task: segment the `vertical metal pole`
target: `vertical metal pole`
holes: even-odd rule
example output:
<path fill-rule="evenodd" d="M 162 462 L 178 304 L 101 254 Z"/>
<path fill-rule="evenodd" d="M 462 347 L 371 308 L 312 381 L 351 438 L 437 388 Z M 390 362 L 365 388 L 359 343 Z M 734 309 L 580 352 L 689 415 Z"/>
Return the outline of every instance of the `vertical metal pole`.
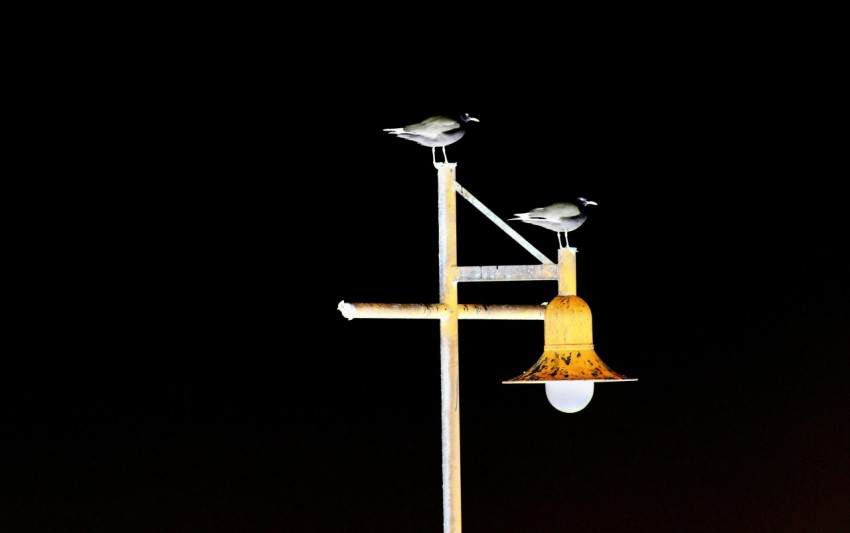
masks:
<path fill-rule="evenodd" d="M 561 296 L 568 296 L 577 295 L 576 268 L 576 250 L 573 248 L 563 248 L 558 250 L 558 267 L 559 271 L 558 288 L 558 294 Z"/>
<path fill-rule="evenodd" d="M 438 167 L 438 199 L 440 290 L 440 302 L 448 307 L 448 315 L 440 319 L 441 351 L 442 468 L 444 533 L 461 533 L 460 435 L 459 391 L 458 301 L 457 274 L 457 246 L 455 176 L 456 164 L 444 164 Z"/>

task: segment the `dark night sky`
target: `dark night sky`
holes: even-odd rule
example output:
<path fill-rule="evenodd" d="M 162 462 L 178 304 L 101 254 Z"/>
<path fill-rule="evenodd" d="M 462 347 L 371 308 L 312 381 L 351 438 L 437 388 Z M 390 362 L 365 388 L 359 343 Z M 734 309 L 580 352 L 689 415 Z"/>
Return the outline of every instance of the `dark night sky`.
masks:
<path fill-rule="evenodd" d="M 3 373 L 0 463 L 0 531 L 334 532 L 436 532 L 442 528 L 439 333 L 436 320 L 344 320 L 337 302 L 433 303 L 438 299 L 436 177 L 428 149 L 381 132 L 434 114 L 467 111 L 482 121 L 448 152 L 459 182 L 500 217 L 581 195 L 599 202 L 586 224 L 569 237 L 578 252 L 578 293 L 592 307 L 595 347 L 608 366 L 639 381 L 599 385 L 587 409 L 568 416 L 551 408 L 541 387 L 501 385 L 533 364 L 543 350 L 542 322 L 464 321 L 459 324 L 463 524 L 465 532 L 839 532 L 850 528 L 850 442 L 848 228 L 842 188 L 847 163 L 834 167 L 840 143 L 825 131 L 831 107 L 824 95 L 832 82 L 801 67 L 793 73 L 810 76 L 804 94 L 784 83 L 792 76 L 786 68 L 714 66 L 714 70 L 685 69 L 672 76 L 636 61 L 582 84 L 526 72 L 476 79 L 436 98 L 424 86 L 404 93 L 380 82 L 366 88 L 368 103 L 349 96 L 325 104 L 272 108 L 274 117 L 294 117 L 308 137 L 235 111 L 226 128 L 211 121 L 193 126 L 216 138 L 150 181 L 155 166 L 139 162 L 128 186 L 112 190 L 117 227 L 85 224 L 96 232 L 68 246 L 77 232 L 67 229 L 53 258 L 68 268 L 44 270 L 43 295 L 23 309 L 30 322 L 18 372 Z M 460 265 L 532 264 L 535 259 L 459 197 L 458 242 Z M 461 284 L 460 301 L 467 303 L 541 303 L 558 291 L 555 282 Z M 557 253 L 554 233 L 526 225 L 513 227 L 551 258 Z M 184 132 L 179 125 L 149 150 L 170 150 Z"/>

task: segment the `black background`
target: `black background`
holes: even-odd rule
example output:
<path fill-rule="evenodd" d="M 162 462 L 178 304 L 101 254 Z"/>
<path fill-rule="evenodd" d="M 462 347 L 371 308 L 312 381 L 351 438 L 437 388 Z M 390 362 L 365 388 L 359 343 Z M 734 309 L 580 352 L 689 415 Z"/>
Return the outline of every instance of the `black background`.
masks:
<path fill-rule="evenodd" d="M 115 182 L 85 188 L 98 198 L 35 246 L 47 259 L 31 262 L 30 296 L 8 326 L 22 339 L 8 347 L 14 362 L 3 376 L 0 530 L 12 531 L 434 532 L 442 529 L 439 323 L 421 320 L 345 320 L 336 307 L 341 302 L 433 303 L 438 300 L 436 172 L 428 149 L 382 132 L 442 113 L 469 112 L 481 121 L 447 153 L 457 165 L 457 180 L 500 217 L 582 195 L 596 201 L 587 223 L 569 236 L 578 251 L 578 293 L 592 308 L 595 347 L 608 366 L 639 381 L 599 385 L 588 408 L 568 416 L 549 407 L 542 387 L 500 384 L 531 366 L 543 350 L 542 322 L 465 320 L 459 324 L 463 523 L 465 532 L 646 531 L 844 531 L 850 525 L 848 391 L 848 227 L 842 182 L 846 179 L 845 146 L 834 133 L 835 77 L 823 64 L 735 57 L 737 62 L 687 55 L 650 60 L 622 49 L 617 63 L 528 65 L 488 72 L 444 67 L 436 56 L 426 69 L 380 56 L 356 75 L 290 76 L 283 85 L 251 63 L 244 85 L 230 93 L 196 84 L 168 101 L 170 124 L 114 158 Z M 460 265 L 533 264 L 534 258 L 459 196 L 458 251 Z M 461 284 L 461 303 L 541 303 L 557 294 L 555 282 Z M 512 223 L 523 236 L 554 259 L 558 241 L 548 230 Z"/>

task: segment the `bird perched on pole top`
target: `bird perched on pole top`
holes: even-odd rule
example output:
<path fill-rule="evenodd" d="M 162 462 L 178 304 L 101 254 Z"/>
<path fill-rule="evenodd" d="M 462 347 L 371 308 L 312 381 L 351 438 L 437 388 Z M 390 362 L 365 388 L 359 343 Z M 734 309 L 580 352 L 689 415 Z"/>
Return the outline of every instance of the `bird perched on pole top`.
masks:
<path fill-rule="evenodd" d="M 443 164 L 448 163 L 445 147 L 460 140 L 466 133 L 467 123 L 480 121 L 466 113 L 462 113 L 457 120 L 446 116 L 432 116 L 420 122 L 397 128 L 389 128 L 382 130 L 401 138 L 406 139 L 431 148 L 432 154 L 432 161 L 435 167 L 439 167 L 435 155 L 435 148 L 440 147 L 443 153 Z"/>
<path fill-rule="evenodd" d="M 555 203 L 548 206 L 534 209 L 526 213 L 516 213 L 515 218 L 507 219 L 511 221 L 516 220 L 542 227 L 556 232 L 560 248 L 569 247 L 567 233 L 580 227 L 587 220 L 587 212 L 583 209 L 589 205 L 599 205 L 595 202 L 582 197 L 578 197 L 576 203 L 567 202 Z M 561 246 L 561 232 L 564 236 L 564 246 Z"/>

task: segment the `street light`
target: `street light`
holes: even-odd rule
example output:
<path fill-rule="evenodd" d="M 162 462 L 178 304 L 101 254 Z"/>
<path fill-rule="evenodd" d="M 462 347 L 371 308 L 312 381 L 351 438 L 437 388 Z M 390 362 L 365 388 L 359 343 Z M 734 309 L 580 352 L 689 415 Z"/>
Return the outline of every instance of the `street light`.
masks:
<path fill-rule="evenodd" d="M 612 371 L 597 356 L 593 347 L 590 310 L 586 303 L 576 295 L 576 250 L 572 248 L 559 249 L 557 265 L 551 261 L 459 184 L 455 180 L 456 163 L 436 163 L 438 183 L 438 232 L 440 300 L 437 304 L 393 304 L 340 302 L 337 309 L 348 319 L 369 318 L 440 319 L 440 325 L 443 503 L 444 533 L 461 533 L 459 370 L 458 323 L 461 319 L 505 320 L 544 320 L 545 343 L 544 354 L 530 370 L 504 383 L 545 383 L 547 396 L 554 407 L 562 412 L 575 412 L 585 407 L 592 397 L 594 381 L 625 381 L 630 379 Z M 534 265 L 460 266 L 457 261 L 456 195 L 461 195 L 542 263 Z M 546 305 L 500 305 L 458 304 L 458 282 L 533 281 L 549 280 L 558 281 L 558 296 Z"/>
<path fill-rule="evenodd" d="M 544 353 L 530 369 L 518 376 L 502 383 L 545 383 L 545 392 L 550 403 L 561 412 L 575 413 L 587 406 L 593 395 L 595 382 L 616 381 L 634 381 L 612 370 L 599 358 L 594 348 L 592 337 L 592 318 L 589 306 L 584 300 L 575 295 L 560 295 L 547 304 L 544 319 Z"/>

